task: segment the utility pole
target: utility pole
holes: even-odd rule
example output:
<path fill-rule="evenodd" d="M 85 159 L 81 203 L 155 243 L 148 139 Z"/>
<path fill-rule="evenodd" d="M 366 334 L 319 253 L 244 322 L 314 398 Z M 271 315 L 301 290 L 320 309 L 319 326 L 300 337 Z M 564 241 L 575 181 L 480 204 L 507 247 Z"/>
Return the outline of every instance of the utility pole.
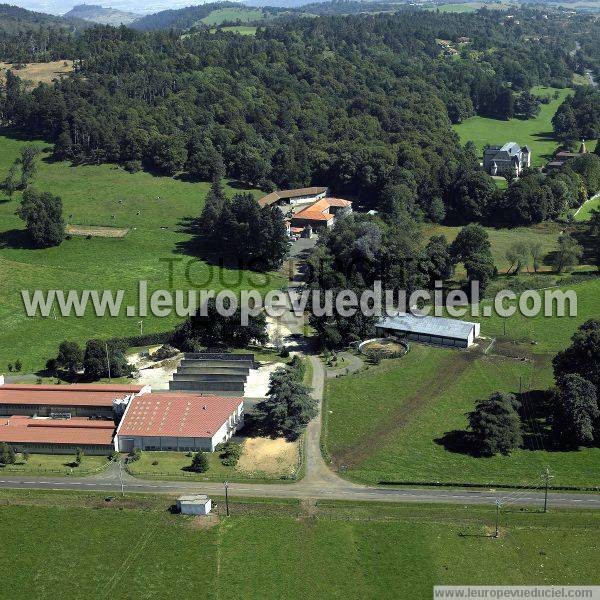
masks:
<path fill-rule="evenodd" d="M 547 511 L 548 492 L 549 486 L 549 480 L 554 477 L 550 474 L 550 470 L 547 466 L 542 475 L 543 480 L 544 478 L 545 484 L 544 509 L 543 512 L 546 513 Z"/>
<path fill-rule="evenodd" d="M 496 499 L 496 514 L 495 527 L 495 531 L 494 538 L 499 538 L 499 520 L 500 508 L 501 504 L 500 499 Z"/>
<path fill-rule="evenodd" d="M 226 512 L 226 516 L 229 516 L 229 511 L 228 492 L 228 483 L 226 480 L 224 483 L 225 492 Z"/>
<path fill-rule="evenodd" d="M 141 320 L 137 323 L 140 325 L 140 336 L 143 336 L 143 320 Z"/>
<path fill-rule="evenodd" d="M 124 496 L 124 486 L 122 470 L 122 463 L 120 457 L 116 460 L 118 460 L 119 466 L 119 474 L 120 480 L 121 494 L 123 498 Z"/>
<path fill-rule="evenodd" d="M 111 382 L 111 378 L 110 363 L 108 347 L 108 345 L 106 341 L 105 344 L 106 355 L 108 374 L 109 382 Z"/>
<path fill-rule="evenodd" d="M 521 397 L 522 393 L 522 376 L 519 376 L 519 398 Z"/>
<path fill-rule="evenodd" d="M 506 336 L 506 321 L 507 317 L 504 317 L 503 320 L 503 326 L 504 336 Z"/>

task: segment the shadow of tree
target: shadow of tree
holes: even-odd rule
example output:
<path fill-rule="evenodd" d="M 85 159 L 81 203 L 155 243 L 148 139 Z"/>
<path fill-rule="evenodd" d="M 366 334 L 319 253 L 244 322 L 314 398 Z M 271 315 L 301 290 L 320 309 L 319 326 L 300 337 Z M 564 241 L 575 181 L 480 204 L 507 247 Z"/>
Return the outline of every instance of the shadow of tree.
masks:
<path fill-rule="evenodd" d="M 37 248 L 32 242 L 28 234 L 25 230 L 12 229 L 0 233 L 0 249 L 28 249 L 33 250 Z"/>
<path fill-rule="evenodd" d="M 481 457 L 482 455 L 475 446 L 471 433 L 465 430 L 454 430 L 443 433 L 445 434 L 439 438 L 434 439 L 435 443 L 442 446 L 449 452 L 469 455 L 475 457 Z"/>

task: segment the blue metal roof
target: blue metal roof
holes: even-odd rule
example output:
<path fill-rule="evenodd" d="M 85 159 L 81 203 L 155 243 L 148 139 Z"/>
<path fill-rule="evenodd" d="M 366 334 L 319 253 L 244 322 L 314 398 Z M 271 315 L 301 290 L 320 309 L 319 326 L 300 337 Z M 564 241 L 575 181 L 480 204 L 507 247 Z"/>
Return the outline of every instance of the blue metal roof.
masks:
<path fill-rule="evenodd" d="M 379 320 L 376 326 L 382 328 L 399 331 L 433 336 L 467 340 L 476 323 L 454 319 L 430 316 L 416 316 L 412 314 L 401 314 L 396 316 L 385 317 Z"/>

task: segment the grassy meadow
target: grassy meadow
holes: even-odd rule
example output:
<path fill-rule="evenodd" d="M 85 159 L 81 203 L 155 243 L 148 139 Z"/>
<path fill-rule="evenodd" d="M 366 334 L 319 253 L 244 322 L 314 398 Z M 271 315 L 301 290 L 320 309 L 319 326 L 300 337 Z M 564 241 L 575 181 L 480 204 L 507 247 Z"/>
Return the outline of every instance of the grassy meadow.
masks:
<path fill-rule="evenodd" d="M 76 466 L 75 459 L 75 455 L 57 455 L 31 454 L 26 462 L 21 454 L 17 454 L 17 460 L 15 464 L 0 466 L 0 475 L 4 474 L 13 475 L 34 475 L 59 476 L 66 475 L 83 476 L 97 473 L 105 469 L 109 465 L 108 456 L 84 456 L 80 465 Z"/>
<path fill-rule="evenodd" d="M 266 18 L 265 14 L 262 10 L 258 9 L 242 7 L 239 8 L 231 7 L 214 10 L 200 21 L 207 25 L 218 25 L 224 22 L 245 22 L 258 20 Z"/>
<path fill-rule="evenodd" d="M 507 250 L 517 242 L 523 242 L 529 245 L 533 242 L 540 242 L 544 255 L 556 249 L 561 232 L 565 227 L 559 223 L 551 222 L 545 222 L 528 227 L 500 228 L 486 227 L 490 242 L 494 262 L 500 272 L 505 272 L 510 266 L 506 257 Z M 423 226 L 423 232 L 427 239 L 434 235 L 444 235 L 450 244 L 456 238 L 462 227 L 458 226 L 450 226 L 428 223 Z M 549 271 L 550 267 L 542 264 L 541 271 Z M 583 269 L 587 269 L 589 265 L 579 265 Z"/>
<path fill-rule="evenodd" d="M 596 280 L 572 286 L 578 295 L 578 317 L 548 319 L 542 316 L 534 318 L 514 317 L 507 319 L 506 337 L 503 332 L 504 320 L 498 317 L 482 318 L 481 335 L 498 338 L 496 349 L 485 357 L 479 350 L 462 351 L 412 344 L 410 352 L 401 359 L 389 360 L 356 374 L 327 381 L 324 442 L 335 466 L 352 479 L 373 484 L 383 481 L 473 482 L 487 485 L 512 483 L 529 486 L 539 486 L 542 469 L 549 467 L 555 477 L 554 485 L 600 485 L 598 466 L 600 448 L 585 448 L 570 452 L 554 451 L 548 438 L 541 397 L 535 390 L 545 390 L 553 384 L 551 359 L 557 351 L 566 347 L 577 326 L 589 317 L 598 316 L 597 299 L 600 292 L 600 281 Z M 518 393 L 520 384 L 526 393 L 523 402 L 525 421 L 525 448 L 514 451 L 508 456 L 477 458 L 459 451 L 458 441 L 467 424 L 466 413 L 474 408 L 475 403 L 495 391 Z"/>
<path fill-rule="evenodd" d="M 501 516 L 501 540 L 489 538 L 494 520 L 494 507 L 456 507 L 320 502 L 309 512 L 296 502 L 231 500 L 231 517 L 206 519 L 171 514 L 167 509 L 174 498 L 130 495 L 108 503 L 95 494 L 2 490 L 0 529 L 4 550 L 0 559 L 0 568 L 12 575 L 3 582 L 3 596 L 13 599 L 137 598 L 158 599 L 177 597 L 192 598 L 202 589 L 202 597 L 242 599 L 403 598 L 430 598 L 435 584 L 574 584 L 593 583 L 591 575 L 598 567 L 597 541 L 600 525 L 596 512 L 557 511 L 549 514 L 505 510 Z"/>
<path fill-rule="evenodd" d="M 64 338 L 83 342 L 92 337 L 118 337 L 135 335 L 140 332 L 139 317 L 127 316 L 96 318 L 89 309 L 84 317 L 28 318 L 24 311 L 20 290 L 82 289 L 125 291 L 123 306 L 137 303 L 138 280 L 147 280 L 149 290 L 201 288 L 264 289 L 282 285 L 277 277 L 211 266 L 190 256 L 185 245 L 192 238 L 183 225 L 184 220 L 200 214 L 210 184 L 189 182 L 175 178 L 159 177 L 143 172 L 131 174 L 112 165 L 73 167 L 69 162 L 52 162 L 48 144 L 37 142 L 43 153 L 38 159 L 38 172 L 33 187 L 59 195 L 63 200 L 65 220 L 72 225 L 128 228 L 128 234 L 120 238 L 74 236 L 57 248 L 29 249 L 23 223 L 14 213 L 20 202 L 20 192 L 11 199 L 0 197 L 0 278 L 3 284 L 0 290 L 0 371 L 5 371 L 7 363 L 21 358 L 24 373 L 42 368 Z M 0 135 L 0 178 L 4 177 L 24 142 Z M 169 330 L 181 319 L 174 315 L 164 318 L 148 316 L 143 323 L 144 333 Z M 173 261 L 173 278 L 170 282 L 168 261 Z M 232 196 L 237 190 L 227 184 L 226 192 Z"/>
<path fill-rule="evenodd" d="M 463 144 L 469 141 L 473 142 L 477 148 L 478 153 L 482 156 L 483 148 L 486 144 L 495 145 L 501 145 L 509 141 L 515 141 L 521 146 L 528 145 L 532 153 L 531 163 L 533 167 L 544 165 L 553 154 L 558 144 L 554 138 L 551 120 L 560 105 L 568 95 L 572 93 L 572 89 L 558 89 L 539 86 L 533 88 L 532 92 L 537 95 L 552 97 L 550 103 L 541 105 L 540 113 L 536 118 L 527 120 L 513 119 L 506 121 L 478 116 L 471 117 L 454 127 Z M 554 92 L 558 92 L 558 99 L 553 98 Z"/>
<path fill-rule="evenodd" d="M 490 10 L 507 10 L 511 7 L 516 6 L 515 4 L 508 2 L 477 2 L 468 2 L 446 3 L 431 5 L 426 5 L 429 10 L 439 10 L 440 12 L 461 13 L 466 13 L 475 12 L 484 7 Z"/>
<path fill-rule="evenodd" d="M 236 466 L 229 466 L 223 465 L 218 452 L 206 453 L 209 463 L 209 470 L 204 473 L 195 473 L 188 470 L 192 459 L 183 452 L 156 452 L 144 451 L 139 460 L 129 464 L 128 469 L 131 474 L 142 479 L 209 481 L 248 481 L 272 483 L 282 481 L 282 476 L 277 473 L 270 476 L 263 472 L 247 472 Z"/>

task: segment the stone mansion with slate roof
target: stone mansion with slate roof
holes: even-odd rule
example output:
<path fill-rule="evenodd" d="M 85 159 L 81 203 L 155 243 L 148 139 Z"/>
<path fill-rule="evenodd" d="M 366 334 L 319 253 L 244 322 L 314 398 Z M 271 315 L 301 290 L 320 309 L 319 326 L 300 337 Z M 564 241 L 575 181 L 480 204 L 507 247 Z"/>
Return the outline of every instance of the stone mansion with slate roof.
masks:
<path fill-rule="evenodd" d="M 501 146 L 490 146 L 484 149 L 483 158 L 483 168 L 488 174 L 493 175 L 506 176 L 510 174 L 518 177 L 525 168 L 530 167 L 531 161 L 531 150 L 526 146 L 520 147 L 516 142 L 508 142 Z"/>

